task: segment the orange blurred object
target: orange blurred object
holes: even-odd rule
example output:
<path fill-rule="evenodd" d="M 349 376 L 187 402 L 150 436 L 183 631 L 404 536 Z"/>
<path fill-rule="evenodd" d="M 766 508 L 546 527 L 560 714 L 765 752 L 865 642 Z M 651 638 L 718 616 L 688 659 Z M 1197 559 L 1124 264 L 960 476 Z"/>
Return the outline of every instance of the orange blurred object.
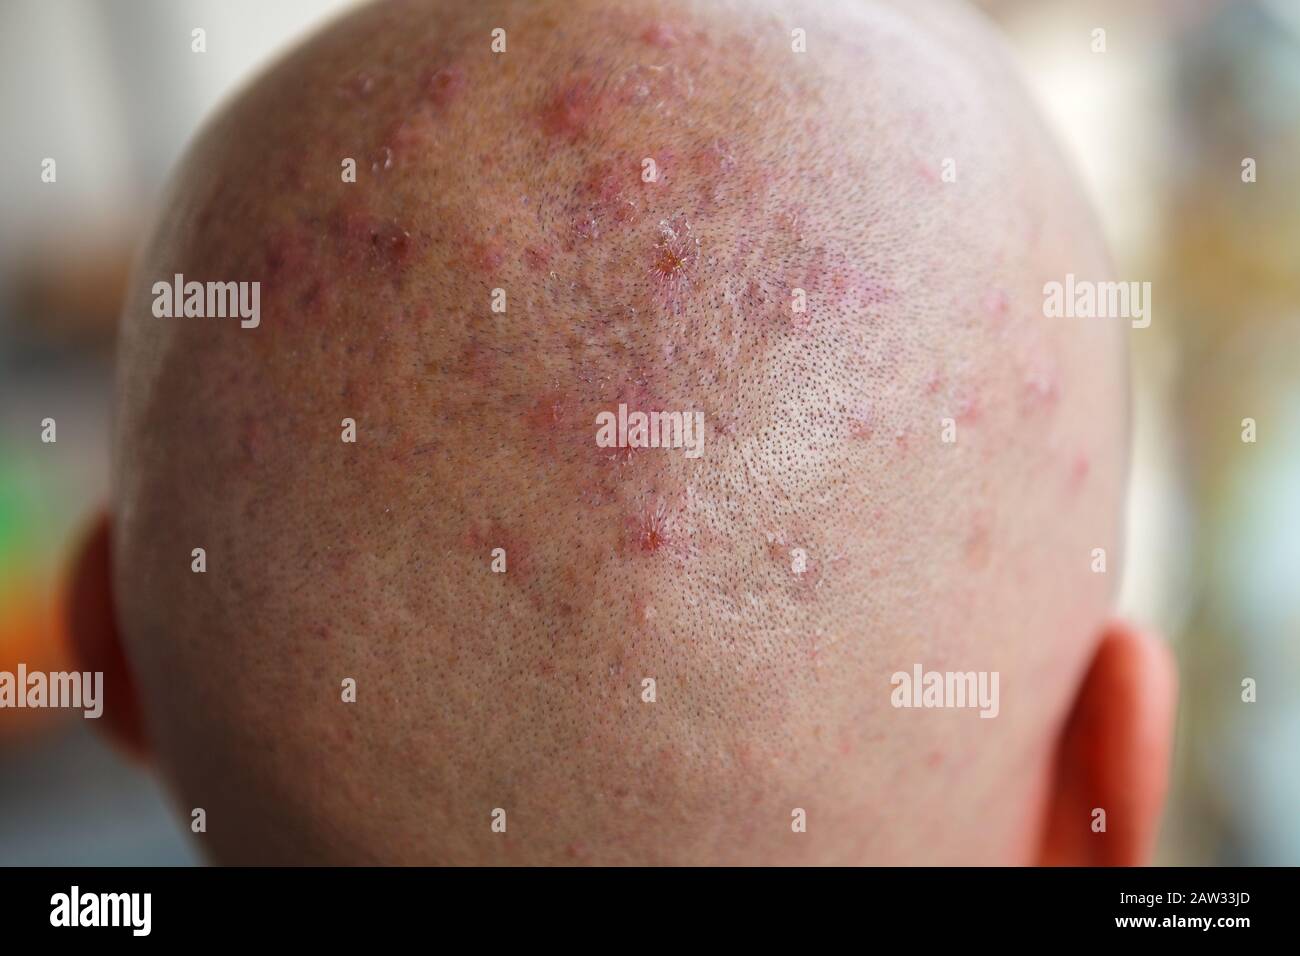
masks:
<path fill-rule="evenodd" d="M 0 598 L 0 670 L 16 674 L 19 663 L 25 663 L 29 671 L 64 671 L 74 666 L 66 631 L 63 602 L 37 579 L 19 580 L 8 582 Z M 0 712 L 0 743 L 6 742 L 68 717 L 70 712 L 57 709 L 5 708 Z"/>

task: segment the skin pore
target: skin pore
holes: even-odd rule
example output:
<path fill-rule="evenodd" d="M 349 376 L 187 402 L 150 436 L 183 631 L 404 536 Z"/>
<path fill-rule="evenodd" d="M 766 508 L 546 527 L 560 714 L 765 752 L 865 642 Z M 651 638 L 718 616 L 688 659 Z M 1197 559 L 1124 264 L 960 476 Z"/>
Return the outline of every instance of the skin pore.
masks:
<path fill-rule="evenodd" d="M 258 79 L 204 130 L 182 165 L 136 274 L 121 341 L 113 510 L 79 564 L 77 641 L 88 656 L 118 654 L 119 735 L 156 760 L 182 812 L 206 809 L 205 849 L 219 862 L 504 863 L 922 863 L 1139 862 L 1148 851 L 1159 810 L 1173 690 L 1166 658 L 1147 638 L 1107 622 L 1120 565 L 1127 406 L 1122 326 L 1103 320 L 1043 318 L 1042 285 L 1068 273 L 1103 278 L 1108 264 L 1096 225 L 987 26 L 958 6 L 856 2 L 429 2 L 368 6 L 325 29 Z M 149 287 L 180 272 L 189 280 L 261 282 L 261 323 L 152 315 Z M 1000 674 L 1000 713 L 893 707 L 890 676 L 914 668 Z M 677 449 L 599 447 L 595 419 L 623 404 L 642 411 L 703 411 L 706 439 L 697 460 Z M 1109 833 L 1090 831 L 1094 807 L 1114 807 Z M 792 52 L 792 29 L 806 30 L 808 53 Z M 1106 574 L 1091 571 L 1096 547 L 1109 555 Z M 356 680 L 356 703 L 340 700 L 343 679 Z"/>

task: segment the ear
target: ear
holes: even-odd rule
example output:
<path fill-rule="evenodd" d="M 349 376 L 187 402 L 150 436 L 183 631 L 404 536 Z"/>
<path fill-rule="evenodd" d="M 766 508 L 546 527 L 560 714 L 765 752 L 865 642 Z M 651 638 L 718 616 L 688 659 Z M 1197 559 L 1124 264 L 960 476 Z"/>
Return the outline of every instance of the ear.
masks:
<path fill-rule="evenodd" d="M 147 759 L 148 749 L 135 686 L 119 635 L 112 592 L 110 520 L 106 514 L 99 516 L 80 542 L 74 557 L 69 580 L 67 618 L 71 648 L 78 670 L 103 673 L 103 714 L 96 722 L 116 744 L 138 759 Z"/>
<path fill-rule="evenodd" d="M 1149 861 L 1156 837 L 1165 796 L 1172 748 L 1176 697 L 1176 668 L 1165 643 L 1126 624 L 1115 622 L 1104 633 L 1058 744 L 1055 773 L 1039 863 L 1046 865 L 1141 865 Z"/>

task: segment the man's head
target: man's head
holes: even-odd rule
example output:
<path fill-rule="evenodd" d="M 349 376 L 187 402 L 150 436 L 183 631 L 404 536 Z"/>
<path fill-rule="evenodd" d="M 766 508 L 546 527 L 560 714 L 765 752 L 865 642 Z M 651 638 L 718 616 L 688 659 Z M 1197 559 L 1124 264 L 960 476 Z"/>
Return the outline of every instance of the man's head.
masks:
<path fill-rule="evenodd" d="M 92 658 L 120 636 L 144 720 L 118 723 L 155 757 L 184 809 L 205 808 L 210 852 L 220 861 L 524 863 L 1004 862 L 1141 859 L 1154 829 L 1167 739 L 1168 667 L 1146 640 L 1107 623 L 1120 566 L 1127 409 L 1122 327 L 1112 321 L 1044 318 L 1043 283 L 1106 273 L 1106 254 L 1086 205 L 985 25 L 959 9 L 910 3 L 442 2 L 370 6 L 328 28 L 260 79 L 207 128 L 184 163 L 136 276 L 121 343 L 111 557 L 104 538 L 81 564 L 84 581 L 112 580 L 77 629 Z M 156 283 L 260 282 L 260 321 L 158 315 Z M 598 419 L 641 412 L 703 413 L 703 453 L 598 441 Z M 982 706 L 952 706 L 956 679 L 930 699 L 927 673 L 984 675 Z M 1112 814 L 1108 834 L 1093 833 L 1094 807 Z"/>

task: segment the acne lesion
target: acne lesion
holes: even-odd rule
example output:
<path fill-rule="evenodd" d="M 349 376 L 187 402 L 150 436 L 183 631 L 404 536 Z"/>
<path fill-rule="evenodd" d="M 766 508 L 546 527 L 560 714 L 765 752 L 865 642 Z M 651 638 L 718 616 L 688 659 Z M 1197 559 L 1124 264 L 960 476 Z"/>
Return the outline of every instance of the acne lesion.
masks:
<path fill-rule="evenodd" d="M 689 290 L 694 279 L 695 267 L 700 258 L 700 239 L 694 235 L 691 223 L 682 214 L 661 221 L 652 253 L 651 275 L 667 299 L 667 305 L 675 312 L 680 306 L 679 297 Z"/>
<path fill-rule="evenodd" d="M 538 112 L 538 117 L 542 130 L 546 135 L 572 143 L 576 143 L 587 135 L 589 128 L 599 113 L 603 103 L 603 91 L 591 75 L 579 72 L 569 77 L 546 96 Z"/>
<path fill-rule="evenodd" d="M 680 507 L 662 496 L 656 495 L 646 499 L 626 520 L 627 538 L 627 551 L 636 556 L 647 557 L 664 556 L 683 560 L 694 554 L 696 549 L 688 522 Z"/>

